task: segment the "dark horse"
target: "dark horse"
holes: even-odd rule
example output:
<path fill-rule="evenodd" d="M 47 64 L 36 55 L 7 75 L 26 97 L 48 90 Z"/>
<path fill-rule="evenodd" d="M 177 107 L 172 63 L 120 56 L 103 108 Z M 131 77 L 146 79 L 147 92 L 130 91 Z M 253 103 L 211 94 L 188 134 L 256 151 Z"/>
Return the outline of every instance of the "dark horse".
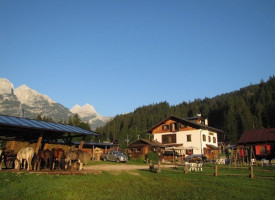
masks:
<path fill-rule="evenodd" d="M 34 170 L 46 169 L 47 168 L 52 169 L 53 158 L 53 154 L 51 150 L 45 149 L 47 150 L 39 150 L 38 154 L 35 154 L 33 161 L 34 163 Z"/>
<path fill-rule="evenodd" d="M 52 169 L 56 169 L 54 168 L 61 169 L 65 169 L 65 153 L 63 149 L 59 148 L 57 149 L 53 148 L 52 150 L 53 158 L 53 165 Z M 56 166 L 57 163 L 57 168 Z"/>
<path fill-rule="evenodd" d="M 6 168 L 14 168 L 14 162 L 16 158 L 16 155 L 13 150 L 10 150 L 2 149 L 2 152 L 0 160 L 0 165 L 1 165 L 1 161 L 3 161 Z M 1 169 L 1 166 L 0 167 Z"/>

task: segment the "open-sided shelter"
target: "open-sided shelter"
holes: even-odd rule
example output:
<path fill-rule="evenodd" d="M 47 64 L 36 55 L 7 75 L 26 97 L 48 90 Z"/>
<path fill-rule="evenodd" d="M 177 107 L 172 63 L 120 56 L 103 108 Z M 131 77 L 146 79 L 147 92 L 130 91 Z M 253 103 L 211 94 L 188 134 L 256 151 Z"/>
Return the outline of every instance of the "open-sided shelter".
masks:
<path fill-rule="evenodd" d="M 71 144 L 74 137 L 81 137 L 81 142 L 79 148 L 81 149 L 84 143 L 84 138 L 89 135 L 95 136 L 99 134 L 91 131 L 85 130 L 81 128 L 69 125 L 50 122 L 40 121 L 36 120 L 17 117 L 12 116 L 0 115 L 0 140 L 5 141 L 13 141 L 15 145 L 16 140 L 22 142 L 27 144 L 25 145 L 33 146 L 37 154 L 39 148 L 47 148 L 48 143 L 56 143 L 60 140 L 69 145 Z M 10 145 L 9 148 L 16 148 L 14 145 Z"/>

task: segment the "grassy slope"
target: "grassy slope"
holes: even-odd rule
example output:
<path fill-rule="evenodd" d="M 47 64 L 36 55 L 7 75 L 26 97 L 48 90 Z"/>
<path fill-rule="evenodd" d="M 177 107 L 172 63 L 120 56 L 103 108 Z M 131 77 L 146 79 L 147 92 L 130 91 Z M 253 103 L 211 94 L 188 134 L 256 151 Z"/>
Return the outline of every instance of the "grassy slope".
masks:
<path fill-rule="evenodd" d="M 152 173 L 145 171 L 141 171 L 139 176 L 123 173 L 119 175 L 113 175 L 108 173 L 104 173 L 100 175 L 40 175 L 24 173 L 0 173 L 0 199 L 52 199 L 122 199 L 173 199 L 272 199 L 275 195 L 275 181 L 262 179 L 250 179 L 246 176 L 223 176 L 217 177 L 206 175 L 190 174 L 184 175 L 182 171 L 178 170 L 163 170 L 161 174 Z"/>

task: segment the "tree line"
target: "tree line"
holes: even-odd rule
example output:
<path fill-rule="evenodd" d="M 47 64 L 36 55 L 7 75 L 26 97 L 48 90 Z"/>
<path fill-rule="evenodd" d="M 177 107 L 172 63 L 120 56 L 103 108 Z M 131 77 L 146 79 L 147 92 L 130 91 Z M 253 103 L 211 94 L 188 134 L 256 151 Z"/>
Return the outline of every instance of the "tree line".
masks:
<path fill-rule="evenodd" d="M 140 107 L 136 109 L 132 113 L 118 115 L 104 126 L 96 129 L 96 132 L 100 134 L 97 140 L 106 141 L 119 141 L 120 144 L 125 147 L 127 143 L 127 137 L 130 142 L 135 140 L 138 138 L 144 138 L 148 139 L 150 136 L 147 132 L 151 127 L 165 118 L 171 115 L 181 118 L 193 117 L 200 112 L 203 118 L 208 118 L 208 122 L 209 126 L 223 130 L 225 134 L 220 136 L 219 140 L 236 144 L 243 132 L 247 130 L 268 128 L 275 127 L 275 77 L 271 76 L 266 82 L 262 81 L 258 84 L 252 84 L 249 86 L 236 91 L 216 96 L 212 98 L 196 99 L 191 102 L 183 102 L 177 105 L 170 105 L 167 101 Z"/>

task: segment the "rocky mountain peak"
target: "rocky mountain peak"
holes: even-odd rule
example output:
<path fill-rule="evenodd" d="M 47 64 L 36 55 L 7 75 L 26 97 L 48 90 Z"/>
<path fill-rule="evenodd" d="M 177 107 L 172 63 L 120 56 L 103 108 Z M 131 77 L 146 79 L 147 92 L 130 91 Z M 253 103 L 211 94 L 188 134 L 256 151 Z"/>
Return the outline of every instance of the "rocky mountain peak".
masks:
<path fill-rule="evenodd" d="M 55 103 L 55 101 L 54 101 L 47 96 L 39 93 L 36 91 L 28 87 L 28 86 L 24 84 L 17 88 L 16 88 L 14 92 L 18 99 L 23 103 L 27 105 L 33 104 L 35 101 L 44 100 L 45 100 L 50 103 Z"/>
<path fill-rule="evenodd" d="M 81 107 L 80 105 L 76 104 L 71 110 L 72 113 L 76 113 L 81 117 L 85 117 L 90 116 L 92 115 L 97 116 L 98 114 L 95 109 L 94 107 L 89 104 L 85 104 L 85 105 Z"/>
<path fill-rule="evenodd" d="M 13 93 L 14 87 L 13 85 L 8 79 L 4 78 L 0 78 L 0 94 L 4 94 L 8 93 L 9 94 Z"/>

